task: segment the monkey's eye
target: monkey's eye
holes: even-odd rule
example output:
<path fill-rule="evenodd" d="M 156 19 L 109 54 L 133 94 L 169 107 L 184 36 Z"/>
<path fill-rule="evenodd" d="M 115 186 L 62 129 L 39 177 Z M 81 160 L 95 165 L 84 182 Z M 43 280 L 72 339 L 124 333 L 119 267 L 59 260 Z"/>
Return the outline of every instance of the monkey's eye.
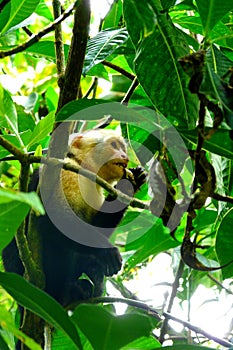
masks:
<path fill-rule="evenodd" d="M 117 143 L 114 141 L 113 142 L 112 140 L 111 145 L 114 149 L 117 149 Z"/>

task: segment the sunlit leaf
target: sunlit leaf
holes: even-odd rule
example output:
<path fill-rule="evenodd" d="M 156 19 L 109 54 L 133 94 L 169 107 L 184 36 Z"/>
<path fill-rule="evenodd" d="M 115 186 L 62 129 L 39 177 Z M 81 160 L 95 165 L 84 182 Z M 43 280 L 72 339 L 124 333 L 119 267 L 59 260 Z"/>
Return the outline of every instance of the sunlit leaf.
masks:
<path fill-rule="evenodd" d="M 94 37 L 88 41 L 86 52 L 86 55 L 84 63 L 83 73 L 84 75 L 95 65 L 102 61 L 111 54 L 128 39 L 128 34 L 125 28 L 119 29 L 110 29 L 104 30 L 99 33 Z"/>
<path fill-rule="evenodd" d="M 11 5 L 10 14 L 8 21 L 5 26 L 2 30 L 2 34 L 6 33 L 9 29 L 24 21 L 27 18 L 33 13 L 40 1 L 41 0 L 11 0 L 10 5 Z"/>
<path fill-rule="evenodd" d="M 224 0 L 224 2 L 222 2 L 218 0 L 210 0 L 207 2 L 202 1 L 204 0 L 196 0 L 200 16 L 201 17 L 204 28 L 206 35 L 208 35 L 208 34 L 220 19 L 231 10 L 233 9 L 233 5 L 232 0 Z"/>
<path fill-rule="evenodd" d="M 29 150 L 31 146 L 37 143 L 38 143 L 44 138 L 52 131 L 54 122 L 54 112 L 51 112 L 51 113 L 42 119 L 40 121 L 35 127 L 31 135 L 30 140 L 28 146 L 27 144 Z"/>
<path fill-rule="evenodd" d="M 143 336 L 149 336 L 152 326 L 148 317 L 140 314 L 127 314 L 120 316 L 116 316 L 112 314 L 100 307 L 95 305 L 80 305 L 75 311 L 72 317 L 74 318 L 83 333 L 84 333 L 91 343 L 94 349 L 99 350 L 118 350 L 128 343 L 133 341 L 133 340 Z"/>
<path fill-rule="evenodd" d="M 18 132 L 18 127 L 17 112 L 14 103 L 10 94 L 7 90 L 3 89 L 3 88 L 0 84 L 0 126 L 7 128 L 9 128 L 12 132 L 17 134 Z"/>
<path fill-rule="evenodd" d="M 8 191 L 0 189 L 0 246 L 0 250 L 4 248 L 12 239 L 15 234 L 17 229 L 24 219 L 28 213 L 31 206 L 37 213 L 44 213 L 42 205 L 37 194 L 35 193 L 27 193 Z M 14 220 L 11 219 L 14 218 Z"/>
<path fill-rule="evenodd" d="M 142 86 L 150 98 L 154 105 L 161 113 L 167 117 L 171 116 L 176 120 L 176 124 L 187 128 L 194 127 L 197 116 L 197 100 L 196 96 L 191 94 L 188 89 L 187 76 L 183 71 L 178 60 L 189 53 L 189 49 L 185 37 L 182 32 L 175 27 L 167 14 L 160 13 L 159 9 L 154 6 L 150 6 L 147 1 L 126 0 L 124 3 L 124 12 L 129 34 L 136 48 L 136 54 L 134 62 L 136 74 Z"/>

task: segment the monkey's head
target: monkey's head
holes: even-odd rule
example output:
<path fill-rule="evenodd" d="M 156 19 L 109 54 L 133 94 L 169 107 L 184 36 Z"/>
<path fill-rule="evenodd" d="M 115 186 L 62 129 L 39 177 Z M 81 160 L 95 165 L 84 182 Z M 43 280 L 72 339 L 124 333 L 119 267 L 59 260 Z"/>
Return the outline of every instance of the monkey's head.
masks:
<path fill-rule="evenodd" d="M 110 183 L 113 183 L 120 180 L 124 174 L 124 172 L 129 160 L 127 155 L 126 146 L 124 139 L 112 130 L 99 129 L 88 131 L 82 134 L 73 134 L 70 138 L 70 149 L 69 153 L 71 153 L 74 160 L 83 167 L 96 173 L 105 180 Z"/>

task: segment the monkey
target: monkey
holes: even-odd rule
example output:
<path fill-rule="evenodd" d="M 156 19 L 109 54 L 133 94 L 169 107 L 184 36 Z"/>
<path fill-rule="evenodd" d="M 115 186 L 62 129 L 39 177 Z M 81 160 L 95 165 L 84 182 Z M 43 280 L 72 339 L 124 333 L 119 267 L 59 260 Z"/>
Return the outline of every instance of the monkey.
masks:
<path fill-rule="evenodd" d="M 61 219 L 64 228 L 69 228 L 69 216 L 70 212 L 79 218 L 71 236 L 67 236 L 53 220 L 48 210 L 46 214 L 38 217 L 34 216 L 35 227 L 41 239 L 42 251 L 42 266 L 45 276 L 45 291 L 49 294 L 63 306 L 66 307 L 75 302 L 99 296 L 103 293 L 105 277 L 114 275 L 120 271 L 122 264 L 122 259 L 118 248 L 112 245 L 108 239 L 121 220 L 128 206 L 109 195 L 105 196 L 103 188 L 82 175 L 62 169 L 59 177 L 61 193 L 54 194 L 54 207 L 59 204 L 57 217 Z M 96 174 L 112 185 L 131 196 L 138 191 L 146 179 L 145 170 L 140 166 L 127 170 L 129 160 L 125 140 L 114 131 L 103 129 L 97 129 L 70 135 L 68 150 L 66 158 L 72 165 L 78 165 Z M 6 271 L 24 275 L 24 268 L 20 259 L 15 239 L 3 251 L 3 263 Z M 35 190 L 41 182 L 38 170 L 33 176 L 29 190 Z M 98 237 L 94 241 L 88 237 Z M 42 188 L 41 184 L 40 193 L 42 199 Z M 83 233 L 84 241 L 80 238 Z M 43 183 L 43 170 L 41 178 Z M 132 175 L 128 178 L 128 172 Z M 82 278 L 83 274 L 88 278 Z"/>

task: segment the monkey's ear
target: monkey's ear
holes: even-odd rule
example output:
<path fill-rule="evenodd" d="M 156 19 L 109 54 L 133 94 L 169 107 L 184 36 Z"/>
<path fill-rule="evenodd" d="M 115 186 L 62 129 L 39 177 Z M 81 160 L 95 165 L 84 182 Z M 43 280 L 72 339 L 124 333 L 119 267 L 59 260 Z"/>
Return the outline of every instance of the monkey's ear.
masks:
<path fill-rule="evenodd" d="M 70 137 L 69 141 L 70 147 L 74 147 L 75 148 L 80 149 L 83 142 L 83 136 L 84 135 L 80 134 L 76 133 L 78 134 L 72 134 Z"/>

